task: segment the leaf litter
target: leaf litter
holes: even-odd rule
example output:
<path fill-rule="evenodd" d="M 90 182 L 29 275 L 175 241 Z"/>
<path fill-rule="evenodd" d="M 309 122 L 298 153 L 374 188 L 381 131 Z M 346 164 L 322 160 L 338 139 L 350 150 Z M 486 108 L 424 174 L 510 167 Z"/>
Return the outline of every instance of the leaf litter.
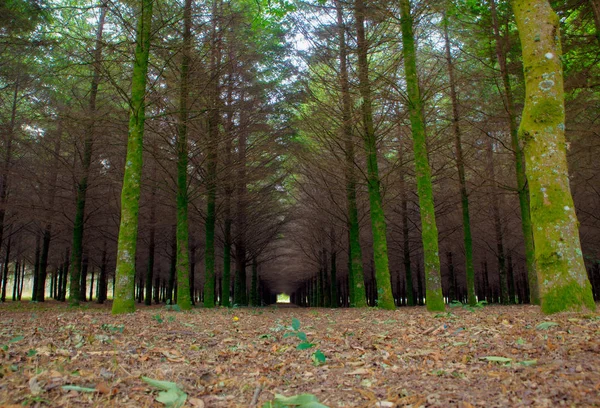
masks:
<path fill-rule="evenodd" d="M 419 407 L 591 406 L 600 405 L 600 314 L 566 313 L 553 315 L 551 322 L 534 306 L 489 306 L 472 310 L 453 308 L 452 312 L 434 315 L 421 308 L 403 308 L 393 311 L 366 309 L 308 309 L 285 307 L 220 309 L 180 312 L 155 306 L 141 309 L 130 315 L 111 316 L 109 307 L 90 304 L 80 309 L 69 309 L 63 304 L 51 301 L 44 304 L 0 304 L 0 405 L 104 407 L 207 407 L 290 406 L 295 401 L 330 407 Z M 298 347 L 306 338 L 313 346 L 309 348 Z"/>

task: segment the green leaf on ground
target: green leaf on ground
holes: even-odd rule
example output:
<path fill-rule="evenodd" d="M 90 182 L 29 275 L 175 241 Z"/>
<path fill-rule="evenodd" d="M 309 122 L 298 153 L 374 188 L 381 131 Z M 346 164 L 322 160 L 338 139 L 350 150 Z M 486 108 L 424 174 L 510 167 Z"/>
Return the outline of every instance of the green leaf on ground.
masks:
<path fill-rule="evenodd" d="M 178 408 L 182 407 L 185 403 L 187 399 L 187 394 L 181 390 L 177 384 L 173 382 L 164 381 L 152 379 L 147 377 L 142 377 L 142 380 L 154 387 L 162 390 L 156 399 L 156 401 L 163 403 L 166 407 L 171 408 Z"/>
<path fill-rule="evenodd" d="M 485 357 L 481 357 L 480 359 L 493 362 L 506 363 L 510 362 L 513 360 L 510 358 L 503 357 L 497 356 L 483 356 Z"/>
<path fill-rule="evenodd" d="M 536 328 L 538 330 L 546 330 L 551 327 L 556 326 L 558 326 L 558 323 L 549 321 L 545 322 L 543 322 L 537 325 Z"/>

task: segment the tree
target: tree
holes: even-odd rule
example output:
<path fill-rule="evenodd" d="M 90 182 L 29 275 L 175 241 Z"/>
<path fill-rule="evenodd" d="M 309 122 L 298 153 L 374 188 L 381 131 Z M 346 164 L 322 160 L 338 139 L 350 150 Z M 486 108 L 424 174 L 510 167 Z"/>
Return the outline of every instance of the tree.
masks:
<path fill-rule="evenodd" d="M 384 309 L 394 309 L 395 305 L 391 287 L 389 268 L 387 240 L 387 226 L 382 205 L 377 154 L 376 138 L 373 120 L 371 90 L 369 79 L 368 48 L 364 25 L 366 8 L 363 0 L 354 0 L 354 12 L 356 21 L 359 89 L 362 99 L 361 105 L 363 125 L 363 138 L 367 161 L 368 186 L 373 240 L 373 253 L 376 277 L 378 306 Z"/>
<path fill-rule="evenodd" d="M 426 143 L 425 125 L 423 117 L 423 109 L 418 80 L 412 18 L 409 0 L 400 0 L 400 5 L 402 32 L 402 37 L 405 71 L 413 141 L 417 179 L 417 184 L 421 214 L 422 238 L 424 253 L 424 262 L 426 281 L 426 297 L 427 309 L 431 311 L 445 310 L 441 283 L 437 225 L 436 222 L 430 168 Z"/>
<path fill-rule="evenodd" d="M 137 29 L 136 46 L 132 82 L 130 115 L 126 162 L 121 197 L 121 216 L 119 232 L 115 286 L 115 298 L 112 308 L 113 314 L 134 312 L 135 308 L 134 290 L 135 286 L 135 266 L 137 242 L 140 188 L 142 169 L 142 150 L 145 116 L 145 99 L 151 31 L 153 0 L 140 0 L 140 14 Z"/>
<path fill-rule="evenodd" d="M 185 0 L 183 17 L 184 25 L 181 71 L 178 132 L 177 145 L 177 227 L 176 231 L 177 251 L 177 303 L 182 310 L 189 310 L 192 306 L 190 295 L 190 277 L 188 243 L 189 239 L 188 212 L 188 182 L 187 178 L 188 166 L 188 148 L 187 133 L 189 86 L 189 70 L 192 39 L 191 29 L 192 23 L 192 0 Z"/>
<path fill-rule="evenodd" d="M 563 74 L 561 62 L 561 49 L 558 18 L 547 0 L 513 0 L 512 4 L 521 40 L 526 91 L 526 99 L 519 131 L 519 135 L 524 144 L 528 183 L 530 187 L 531 210 L 536 262 L 539 279 L 542 312 L 549 314 L 571 309 L 580 310 L 584 308 L 595 310 L 595 305 L 584 263 L 580 244 L 577 218 L 571 194 L 566 157 Z"/>

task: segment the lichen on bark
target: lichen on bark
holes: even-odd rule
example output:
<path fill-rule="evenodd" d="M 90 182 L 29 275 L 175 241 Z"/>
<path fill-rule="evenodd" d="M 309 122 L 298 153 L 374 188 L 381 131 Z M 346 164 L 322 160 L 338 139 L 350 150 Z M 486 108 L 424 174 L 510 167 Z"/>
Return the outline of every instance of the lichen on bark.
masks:
<path fill-rule="evenodd" d="M 530 206 L 542 311 L 546 313 L 554 313 L 567 310 L 596 309 L 585 267 L 580 244 L 577 218 L 570 189 L 566 155 L 564 96 L 559 21 L 547 0 L 513 0 L 512 4 L 515 15 L 522 47 L 526 90 L 526 99 L 519 134 L 524 142 L 528 184 L 530 188 Z"/>

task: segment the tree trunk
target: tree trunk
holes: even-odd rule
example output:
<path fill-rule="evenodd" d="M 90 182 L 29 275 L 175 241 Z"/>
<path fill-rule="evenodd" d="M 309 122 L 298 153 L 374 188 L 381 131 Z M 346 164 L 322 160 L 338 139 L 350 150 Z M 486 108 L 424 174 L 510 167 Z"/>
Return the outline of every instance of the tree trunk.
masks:
<path fill-rule="evenodd" d="M 436 222 L 432 187 L 431 174 L 427 151 L 425 125 L 423 115 L 423 110 L 416 64 L 416 52 L 413 31 L 413 24 L 410 7 L 410 0 L 400 0 L 400 7 L 404 61 L 411 126 L 412 130 L 419 203 L 421 213 L 422 239 L 424 254 L 424 267 L 426 286 L 426 303 L 428 311 L 443 311 L 445 308 L 442 291 L 438 242 L 438 232 Z"/>
<path fill-rule="evenodd" d="M 142 168 L 143 139 L 145 115 L 145 99 L 151 29 L 153 0 L 141 0 L 141 12 L 138 23 L 131 95 L 131 106 L 128 141 L 125 170 L 121 198 L 121 216 L 118 240 L 117 262 L 115 276 L 115 296 L 112 308 L 112 314 L 129 313 L 134 312 L 135 308 L 134 292 L 135 278 L 135 266 L 137 243 L 139 203 Z"/>
<path fill-rule="evenodd" d="M 565 127 L 564 94 L 559 27 L 559 20 L 547 0 L 512 0 L 513 7 L 521 40 L 525 78 L 526 95 L 519 135 L 524 144 L 528 181 L 530 189 L 532 227 L 534 236 L 536 266 L 538 270 L 542 311 L 547 314 L 568 310 L 595 309 L 591 288 L 586 272 L 579 239 L 578 223 L 569 184 L 564 131 Z"/>
<path fill-rule="evenodd" d="M 234 285 L 234 304 L 243 305 L 247 305 L 246 292 L 246 254 L 247 202 L 247 182 L 246 180 L 247 176 L 246 165 L 247 161 L 246 152 L 247 137 L 246 133 L 247 121 L 247 115 L 242 111 L 240 123 L 240 130 L 238 140 L 238 165 L 236 193 L 237 208 L 236 221 L 236 238 L 235 242 L 236 262 L 236 273 Z M 243 103 L 244 99 L 243 93 L 240 98 Z"/>
<path fill-rule="evenodd" d="M 252 266 L 251 289 L 251 294 L 250 298 L 251 300 L 250 305 L 255 307 L 259 306 L 258 295 L 258 265 L 255 257 L 253 257 L 252 262 Z"/>
<path fill-rule="evenodd" d="M 17 300 L 18 295 L 18 291 L 20 274 L 20 264 L 18 260 L 15 263 L 14 267 L 13 280 L 13 287 L 12 300 L 13 302 Z"/>
<path fill-rule="evenodd" d="M 150 208 L 150 219 L 149 221 L 150 225 L 148 249 L 148 256 L 146 272 L 146 288 L 145 304 L 149 306 L 152 304 L 152 288 L 154 271 L 155 255 L 156 216 L 156 183 L 154 181 L 151 189 Z"/>
<path fill-rule="evenodd" d="M 508 285 L 503 238 L 502 227 L 499 203 L 501 200 L 497 185 L 493 152 L 493 143 L 491 137 L 487 137 L 487 150 L 488 168 L 491 185 L 490 197 L 493 214 L 493 218 L 496 243 L 496 253 L 498 264 L 500 295 L 500 299 L 501 303 L 506 304 L 508 303 Z"/>
<path fill-rule="evenodd" d="M 459 104 L 454 73 L 454 65 L 451 53 L 451 48 L 448 30 L 448 23 L 447 14 L 444 13 L 443 21 L 445 44 L 445 49 L 450 86 L 450 95 L 452 106 L 452 122 L 454 135 L 456 162 L 458 173 L 462 212 L 463 236 L 465 255 L 465 267 L 467 288 L 468 302 L 472 306 L 476 304 L 475 285 L 475 275 L 473 261 L 473 245 L 472 240 L 468 193 L 466 181 L 464 160 L 462 147 L 460 123 Z"/>
<path fill-rule="evenodd" d="M 98 290 L 97 303 L 102 304 L 106 301 L 107 297 L 107 258 L 106 241 L 104 241 L 101 264 L 100 269 L 98 280 Z"/>
<path fill-rule="evenodd" d="M 401 207 L 402 226 L 403 236 L 402 244 L 403 256 L 403 261 L 406 283 L 406 297 L 408 306 L 415 306 L 415 300 L 412 275 L 411 264 L 410 247 L 409 228 L 408 224 L 409 220 L 408 213 L 408 202 L 405 179 L 405 172 L 403 172 L 400 181 Z M 403 150 L 400 146 L 399 153 L 399 159 L 403 164 Z"/>
<path fill-rule="evenodd" d="M 361 107 L 363 119 L 363 138 L 367 161 L 368 186 L 373 243 L 373 254 L 375 267 L 378 301 L 378 307 L 385 309 L 394 309 L 395 307 L 391 285 L 391 280 L 389 270 L 387 240 L 387 227 L 382 204 L 377 156 L 377 150 L 372 108 L 371 87 L 369 77 L 368 54 L 368 45 L 365 33 L 365 14 L 366 10 L 363 0 L 354 0 L 356 24 L 359 88 L 362 99 Z"/>
<path fill-rule="evenodd" d="M 106 3 L 102 3 L 101 10 L 96 35 L 96 40 L 94 53 L 93 72 L 88 110 L 89 122 L 86 131 L 82 161 L 82 172 L 81 177 L 77 185 L 76 210 L 74 225 L 73 229 L 72 252 L 69 303 L 73 306 L 79 305 L 81 295 L 85 299 L 85 288 L 80 288 L 82 269 L 83 243 L 85 215 L 85 209 L 88 186 L 88 180 L 92 158 L 95 127 L 96 103 L 100 79 L 102 50 L 102 39 L 106 13 L 107 9 Z"/>
<path fill-rule="evenodd" d="M 80 283 L 80 289 L 79 300 L 85 302 L 87 301 L 86 297 L 87 289 L 87 274 L 89 262 L 88 254 L 84 251 L 83 255 L 81 272 Z"/>
<path fill-rule="evenodd" d="M 41 250 L 40 243 L 40 238 L 39 233 L 36 233 L 36 246 L 34 258 L 33 284 L 32 293 L 32 301 L 37 301 L 37 294 L 38 292 L 37 287 L 39 283 L 40 255 Z"/>
<path fill-rule="evenodd" d="M 529 197 L 529 187 L 527 182 L 524 153 L 519 138 L 517 122 L 517 117 L 507 63 L 507 58 L 506 51 L 508 48 L 508 44 L 504 45 L 500 33 L 495 0 L 489 0 L 495 39 L 495 49 L 501 73 L 504 88 L 504 92 L 501 92 L 508 118 L 509 127 L 511 138 L 511 145 L 515 158 L 515 169 L 517 181 L 517 186 L 521 216 L 521 225 L 524 238 L 525 252 L 531 298 L 531 303 L 535 304 L 539 304 L 538 281 L 535 269 L 535 260 L 533 234 L 532 230 Z"/>
<path fill-rule="evenodd" d="M 343 17 L 343 6 L 340 0 L 336 0 L 339 49 L 340 71 L 340 81 L 342 101 L 342 129 L 345 146 L 346 166 L 345 170 L 348 220 L 349 240 L 349 259 L 350 305 L 354 307 L 366 307 L 366 294 L 364 286 L 364 277 L 358 218 L 356 190 L 356 179 L 354 143 L 352 116 L 352 100 L 350 92 L 349 77 L 347 63 L 346 29 Z"/>
<path fill-rule="evenodd" d="M 188 187 L 187 183 L 188 161 L 187 131 L 188 117 L 189 81 L 189 67 L 191 58 L 192 40 L 191 30 L 192 22 L 192 0 L 185 0 L 183 19 L 184 24 L 182 54 L 180 85 L 179 118 L 178 127 L 177 150 L 178 157 L 177 166 L 177 229 L 176 234 L 177 256 L 176 264 L 177 274 L 177 303 L 182 310 L 190 310 L 192 306 L 190 295 L 189 258 L 188 242 L 189 238 L 188 211 Z"/>

